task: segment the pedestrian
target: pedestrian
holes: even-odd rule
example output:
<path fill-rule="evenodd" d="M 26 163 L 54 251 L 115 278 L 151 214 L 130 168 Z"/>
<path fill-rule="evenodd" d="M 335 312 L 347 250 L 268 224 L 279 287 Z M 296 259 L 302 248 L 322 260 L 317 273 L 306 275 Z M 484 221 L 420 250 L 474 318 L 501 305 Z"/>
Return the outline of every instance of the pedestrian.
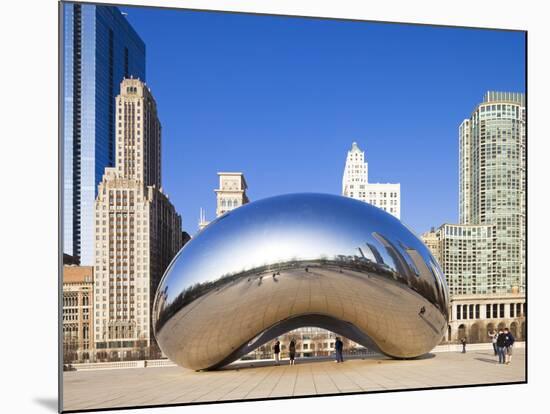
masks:
<path fill-rule="evenodd" d="M 462 353 L 466 353 L 466 338 L 464 337 L 463 336 L 461 340 L 462 348 Z"/>
<path fill-rule="evenodd" d="M 497 347 L 498 361 L 499 364 L 504 364 L 505 362 L 505 355 L 506 347 L 505 349 L 506 341 L 506 336 L 503 331 L 504 330 L 500 329 L 498 334 L 496 343 Z"/>
<path fill-rule="evenodd" d="M 497 347 L 496 343 L 498 335 L 496 331 L 497 330 L 493 330 L 489 332 L 488 335 L 491 339 L 494 353 L 495 356 L 497 356 Z"/>
<path fill-rule="evenodd" d="M 296 345 L 294 339 L 292 339 L 289 345 L 289 351 L 290 365 L 295 365 L 295 364 Z"/>
<path fill-rule="evenodd" d="M 512 354 L 513 350 L 513 345 L 515 341 L 515 339 L 511 332 L 506 328 L 504 329 L 505 341 L 505 362 L 507 365 L 511 363 Z"/>
<path fill-rule="evenodd" d="M 344 362 L 343 357 L 343 343 L 338 336 L 337 338 L 336 336 L 335 345 L 336 362 Z"/>
<path fill-rule="evenodd" d="M 275 365 L 279 365 L 280 344 L 279 340 L 277 340 L 273 348 L 275 361 Z"/>

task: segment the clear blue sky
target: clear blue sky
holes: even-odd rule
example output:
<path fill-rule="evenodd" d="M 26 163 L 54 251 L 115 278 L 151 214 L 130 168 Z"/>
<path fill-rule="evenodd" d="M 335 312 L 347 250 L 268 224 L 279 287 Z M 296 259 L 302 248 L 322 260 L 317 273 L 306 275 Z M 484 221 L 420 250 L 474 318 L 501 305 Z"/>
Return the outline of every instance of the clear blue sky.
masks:
<path fill-rule="evenodd" d="M 248 182 L 250 200 L 291 192 L 319 192 L 339 194 L 346 154 L 353 140 L 366 152 L 370 182 L 401 182 L 402 220 L 418 233 L 446 222 L 458 222 L 458 125 L 468 116 L 487 90 L 525 91 L 524 33 L 513 32 L 217 13 L 124 7 L 128 19 L 146 43 L 147 81 L 157 101 L 163 129 L 163 185 L 182 217 L 184 230 L 195 234 L 200 207 L 206 208 L 209 220 L 215 216 L 216 171 L 243 171 Z"/>

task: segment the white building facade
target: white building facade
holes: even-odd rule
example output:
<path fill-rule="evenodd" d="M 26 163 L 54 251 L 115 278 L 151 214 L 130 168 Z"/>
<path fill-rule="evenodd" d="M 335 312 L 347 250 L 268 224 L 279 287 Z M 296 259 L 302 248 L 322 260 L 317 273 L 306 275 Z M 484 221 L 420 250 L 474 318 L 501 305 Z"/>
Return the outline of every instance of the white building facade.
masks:
<path fill-rule="evenodd" d="M 450 304 L 450 318 L 447 331 L 442 343 L 457 343 L 464 337 L 468 343 L 482 343 L 491 341 L 489 334 L 508 327 L 517 341 L 525 341 L 527 336 L 526 321 L 526 305 L 525 294 L 513 291 L 509 293 L 482 295 L 457 295 L 452 298 Z"/>
<path fill-rule="evenodd" d="M 342 195 L 369 203 L 389 213 L 399 219 L 401 214 L 400 203 L 400 183 L 368 183 L 368 164 L 365 160 L 364 152 L 358 146 L 356 142 L 353 142 L 351 150 L 347 154 L 342 183 Z"/>
<path fill-rule="evenodd" d="M 219 180 L 219 188 L 215 190 L 217 199 L 216 218 L 233 209 L 248 203 L 249 201 L 246 191 L 248 187 L 243 172 L 218 172 Z"/>

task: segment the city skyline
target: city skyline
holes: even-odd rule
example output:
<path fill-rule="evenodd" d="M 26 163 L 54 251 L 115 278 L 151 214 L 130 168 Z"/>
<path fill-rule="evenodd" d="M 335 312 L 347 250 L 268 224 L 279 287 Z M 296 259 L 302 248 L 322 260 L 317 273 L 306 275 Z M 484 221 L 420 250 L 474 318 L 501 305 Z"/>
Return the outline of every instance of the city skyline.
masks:
<path fill-rule="evenodd" d="M 346 153 L 354 140 L 365 150 L 374 182 L 399 182 L 402 186 L 402 220 L 419 235 L 437 223 L 456 222 L 458 217 L 458 127 L 488 90 L 524 91 L 524 33 L 516 32 L 309 19 L 286 19 L 278 17 L 122 7 L 128 18 L 148 46 L 147 74 L 149 83 L 156 92 L 165 139 L 163 149 L 165 186 L 183 219 L 183 228 L 192 234 L 196 233 L 200 207 L 204 208 L 208 219 L 215 218 L 217 171 L 242 171 L 247 177 L 251 201 L 278 194 L 309 191 L 339 194 Z M 201 38 L 200 45 L 184 40 L 188 38 Z M 506 64 L 501 63 L 505 52 Z M 256 37 L 246 36 L 253 31 Z"/>

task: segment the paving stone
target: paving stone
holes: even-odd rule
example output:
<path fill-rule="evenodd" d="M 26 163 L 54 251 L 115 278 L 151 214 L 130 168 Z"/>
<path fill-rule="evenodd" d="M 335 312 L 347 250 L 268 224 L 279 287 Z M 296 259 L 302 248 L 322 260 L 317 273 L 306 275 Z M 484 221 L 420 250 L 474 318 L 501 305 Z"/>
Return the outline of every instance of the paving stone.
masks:
<path fill-rule="evenodd" d="M 412 388 L 426 388 L 446 386 L 514 382 L 525 381 L 525 349 L 517 349 L 514 354 L 514 359 L 511 365 L 498 365 L 492 351 L 477 351 L 464 354 L 447 352 L 432 354 L 428 358 L 402 361 L 371 357 L 363 359 L 349 359 L 340 365 L 331 360 L 310 362 L 306 360 L 298 360 L 296 365 L 290 366 L 286 360 L 279 366 L 250 363 L 245 366 L 233 365 L 223 370 L 212 372 L 197 372 L 177 367 L 114 369 L 102 369 L 91 371 L 64 372 L 64 410 L 72 410 L 162 404 L 170 404 L 307 395 L 313 395 Z"/>

